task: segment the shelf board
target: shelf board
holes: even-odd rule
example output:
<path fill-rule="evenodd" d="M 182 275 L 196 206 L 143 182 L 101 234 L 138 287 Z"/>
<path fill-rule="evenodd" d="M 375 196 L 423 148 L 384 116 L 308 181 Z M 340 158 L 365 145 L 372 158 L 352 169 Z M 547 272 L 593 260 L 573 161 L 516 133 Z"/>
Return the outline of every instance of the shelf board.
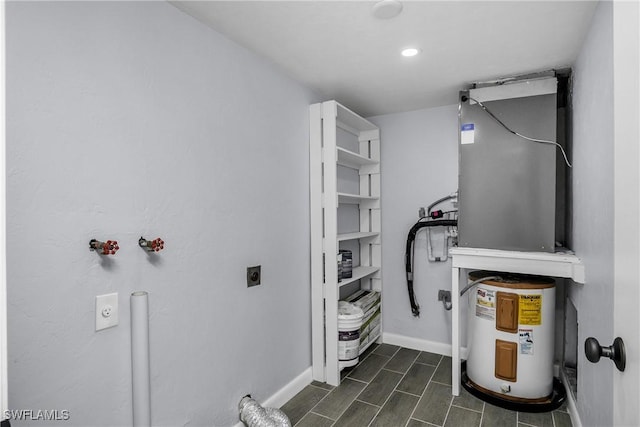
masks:
<path fill-rule="evenodd" d="M 363 118 L 349 109 L 340 104 L 336 102 L 337 125 L 342 128 L 347 128 L 348 130 L 352 130 L 358 132 L 374 130 L 378 130 L 378 127 L 369 121 Z"/>
<path fill-rule="evenodd" d="M 581 259 L 571 252 L 548 253 L 544 252 L 527 252 L 477 248 L 453 247 L 449 252 L 452 257 L 452 268 L 470 268 L 512 272 L 517 273 L 534 274 L 555 277 L 571 278 L 578 283 L 585 284 L 585 269 Z"/>
<path fill-rule="evenodd" d="M 339 242 L 342 241 L 355 240 L 359 239 L 375 237 L 379 235 L 381 233 L 377 232 L 353 232 L 355 233 L 351 233 L 339 234 L 337 235 L 337 239 Z"/>
<path fill-rule="evenodd" d="M 341 280 L 343 281 L 338 282 L 339 287 L 341 287 L 367 277 L 379 271 L 381 267 L 361 266 L 353 268 L 352 273 L 352 278 L 345 278 Z"/>
<path fill-rule="evenodd" d="M 362 201 L 369 200 L 378 200 L 380 197 L 366 196 L 343 193 L 338 193 L 338 202 L 348 204 L 357 204 Z"/>
<path fill-rule="evenodd" d="M 337 163 L 342 166 L 358 169 L 362 166 L 369 165 L 375 165 L 380 163 L 377 161 L 340 147 L 337 147 Z"/>

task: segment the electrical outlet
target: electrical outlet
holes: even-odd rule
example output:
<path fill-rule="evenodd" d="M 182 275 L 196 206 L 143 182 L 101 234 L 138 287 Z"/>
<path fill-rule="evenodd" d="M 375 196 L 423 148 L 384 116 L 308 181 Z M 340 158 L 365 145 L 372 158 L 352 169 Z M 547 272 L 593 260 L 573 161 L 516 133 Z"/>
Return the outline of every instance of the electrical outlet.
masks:
<path fill-rule="evenodd" d="M 113 307 L 110 305 L 107 305 L 103 306 L 101 313 L 103 318 L 108 318 L 112 315 Z"/>
<path fill-rule="evenodd" d="M 102 295 L 96 296 L 96 306 L 95 310 L 96 328 L 96 332 L 101 330 L 118 325 L 118 294 L 116 293 Z"/>
<path fill-rule="evenodd" d="M 247 267 L 247 287 L 250 287 L 260 285 L 261 275 L 261 266 L 259 265 L 257 266 L 251 267 Z"/>

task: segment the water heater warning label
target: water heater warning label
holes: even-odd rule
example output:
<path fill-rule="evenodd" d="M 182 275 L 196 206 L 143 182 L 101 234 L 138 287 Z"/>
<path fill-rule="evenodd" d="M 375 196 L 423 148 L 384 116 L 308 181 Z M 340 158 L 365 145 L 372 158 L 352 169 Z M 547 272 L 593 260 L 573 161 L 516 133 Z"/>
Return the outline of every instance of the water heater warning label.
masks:
<path fill-rule="evenodd" d="M 540 293 L 535 295 L 520 295 L 519 304 L 519 325 L 541 325 L 542 315 L 541 317 L 542 305 L 542 296 Z"/>
<path fill-rule="evenodd" d="M 491 320 L 495 320 L 496 303 L 495 296 L 495 291 L 482 288 L 478 288 L 476 294 L 476 316 L 486 319 Z"/>
<path fill-rule="evenodd" d="M 534 353 L 533 329 L 519 329 L 519 334 L 520 354 L 533 355 Z"/>

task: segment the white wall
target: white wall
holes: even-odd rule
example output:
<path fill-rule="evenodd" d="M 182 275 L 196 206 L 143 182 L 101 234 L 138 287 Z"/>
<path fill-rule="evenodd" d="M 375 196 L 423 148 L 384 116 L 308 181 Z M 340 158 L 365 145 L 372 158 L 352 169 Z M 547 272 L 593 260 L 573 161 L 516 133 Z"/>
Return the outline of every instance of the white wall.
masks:
<path fill-rule="evenodd" d="M 612 2 L 600 2 L 595 12 L 591 27 L 575 64 L 573 78 L 573 199 L 573 249 L 584 262 L 586 271 L 586 285 L 572 285 L 568 293 L 578 310 L 578 389 L 577 404 L 582 424 L 589 426 L 607 426 L 613 424 L 612 401 L 613 392 L 612 379 L 612 364 L 605 360 L 595 365 L 587 361 L 582 347 L 586 337 L 597 337 L 602 345 L 610 345 L 613 339 L 613 198 L 613 38 Z"/>
<path fill-rule="evenodd" d="M 413 317 L 409 303 L 405 274 L 404 257 L 407 235 L 411 227 L 418 219 L 418 207 L 426 207 L 432 202 L 457 190 L 458 162 L 457 105 L 442 107 L 374 117 L 369 119 L 381 128 L 382 224 L 383 251 L 382 255 L 384 296 L 382 313 L 385 334 L 395 334 L 414 339 L 449 345 L 451 338 L 451 312 L 445 311 L 441 302 L 437 301 L 438 289 L 451 289 L 451 262 L 433 263 L 427 261 L 426 234 L 424 230 L 418 233 L 415 244 L 414 287 L 417 301 L 421 308 L 420 318 Z"/>
<path fill-rule="evenodd" d="M 14 409 L 69 409 L 71 418 L 65 425 L 131 425 L 131 400 L 129 294 L 136 289 L 150 291 L 152 425 L 231 425 L 237 422 L 237 403 L 246 392 L 263 401 L 310 366 L 308 143 L 308 105 L 315 100 L 313 94 L 253 55 L 164 2 L 8 2 L 7 9 L 7 205 L 9 361 L 9 406 Z M 111 292 L 119 292 L 120 325 L 101 332 L 94 332 L 94 296 Z M 114 257 L 103 258 L 87 249 L 90 238 L 119 240 L 121 249 Z M 137 246 L 139 236 L 164 238 L 167 249 L 151 257 Z M 262 286 L 247 290 L 245 267 L 262 264 Z"/>

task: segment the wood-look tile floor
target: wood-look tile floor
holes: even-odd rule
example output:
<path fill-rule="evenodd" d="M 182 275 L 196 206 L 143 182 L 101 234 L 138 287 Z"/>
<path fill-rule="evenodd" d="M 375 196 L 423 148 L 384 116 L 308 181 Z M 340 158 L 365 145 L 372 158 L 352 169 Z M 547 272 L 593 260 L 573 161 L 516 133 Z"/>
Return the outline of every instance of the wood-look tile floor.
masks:
<path fill-rule="evenodd" d="M 564 407 L 552 412 L 542 413 L 528 413 L 512 411 L 491 405 L 471 395 L 462 388 L 460 396 L 454 398 L 451 393 L 451 358 L 385 344 L 372 346 L 360 359 L 360 363 L 353 368 L 343 370 L 341 384 L 337 387 L 317 382 L 313 382 L 281 407 L 295 427 L 425 427 L 429 426 L 460 427 L 572 427 L 570 416 Z"/>

